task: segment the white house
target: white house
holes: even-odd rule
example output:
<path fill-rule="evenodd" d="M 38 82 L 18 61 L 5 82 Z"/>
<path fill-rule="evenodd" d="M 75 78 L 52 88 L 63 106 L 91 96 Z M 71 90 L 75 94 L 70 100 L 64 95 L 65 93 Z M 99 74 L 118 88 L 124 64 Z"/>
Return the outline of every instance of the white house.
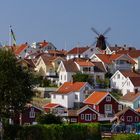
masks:
<path fill-rule="evenodd" d="M 91 62 L 90 60 L 86 59 L 72 59 L 74 60 L 63 61 L 59 66 L 57 72 L 58 70 L 59 76 L 59 84 L 63 84 L 64 82 L 68 82 L 73 81 L 73 80 L 72 76 L 78 72 L 80 72 L 84 74 L 88 74 L 92 77 L 95 82 L 96 82 L 97 77 L 98 78 L 103 79 L 105 78 L 105 74 L 107 71 L 102 62 Z"/>
<path fill-rule="evenodd" d="M 133 66 L 134 66 L 136 62 L 129 56 L 124 54 L 94 54 L 90 57 L 91 61 L 96 62 L 100 62 L 104 63 L 104 66 L 105 64 L 107 70 L 112 73 L 116 72 L 118 70 L 131 70 Z"/>
<path fill-rule="evenodd" d="M 140 77 L 127 77 L 127 78 L 123 85 L 121 90 L 123 95 L 123 96 L 128 93 L 131 92 L 135 92 L 135 93 L 139 91 L 140 91 Z"/>
<path fill-rule="evenodd" d="M 92 89 L 92 87 L 86 82 L 66 82 L 61 86 L 59 87 L 57 91 L 52 93 L 51 96 L 51 103 L 59 104 L 65 107 L 66 108 L 73 108 L 75 105 L 76 104 L 80 106 L 80 105 L 84 100 L 86 97 L 86 92 Z"/>
<path fill-rule="evenodd" d="M 69 51 L 68 50 L 67 56 L 67 60 L 75 58 L 89 58 L 94 54 L 102 54 L 101 50 L 96 47 L 90 46 L 91 47 L 87 46 L 85 47 L 76 47 L 72 49 Z"/>
<path fill-rule="evenodd" d="M 47 52 L 49 50 L 56 50 L 56 47 L 50 42 L 48 42 L 45 40 L 41 42 L 36 42 L 32 43 L 31 47 L 35 49 L 37 50 L 35 51 L 40 51 Z"/>
<path fill-rule="evenodd" d="M 114 89 L 118 89 L 121 90 L 123 85 L 127 78 L 128 77 L 140 77 L 140 74 L 132 70 L 128 70 L 124 71 L 120 70 L 117 70 L 112 76 L 110 79 L 110 87 Z"/>
<path fill-rule="evenodd" d="M 119 102 L 125 106 L 128 106 L 132 108 L 132 109 L 136 109 L 140 108 L 140 92 L 135 92 L 137 93 L 131 92 L 130 92 L 126 94 L 120 98 Z"/>

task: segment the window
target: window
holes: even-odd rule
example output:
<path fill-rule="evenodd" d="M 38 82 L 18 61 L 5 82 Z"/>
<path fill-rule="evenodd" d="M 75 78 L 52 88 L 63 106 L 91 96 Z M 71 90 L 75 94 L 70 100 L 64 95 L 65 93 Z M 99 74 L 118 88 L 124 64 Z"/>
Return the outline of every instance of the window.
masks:
<path fill-rule="evenodd" d="M 91 121 L 92 117 L 91 118 L 91 114 L 85 114 L 85 120 L 87 121 Z"/>
<path fill-rule="evenodd" d="M 89 87 L 85 87 L 85 90 L 89 90 Z"/>
<path fill-rule="evenodd" d="M 106 99 L 107 102 L 110 102 L 111 101 L 111 97 L 109 96 L 107 96 Z"/>
<path fill-rule="evenodd" d="M 71 122 L 77 122 L 77 118 L 71 118 Z"/>
<path fill-rule="evenodd" d="M 89 67 L 83 67 L 83 71 L 88 72 L 86 71 L 91 71 L 91 68 Z"/>
<path fill-rule="evenodd" d="M 64 95 L 62 95 L 62 99 L 64 99 Z"/>
<path fill-rule="evenodd" d="M 78 100 L 78 95 L 75 95 L 75 100 Z"/>
<path fill-rule="evenodd" d="M 84 114 L 81 114 L 81 120 L 84 120 Z"/>
<path fill-rule="evenodd" d="M 112 105 L 110 104 L 105 104 L 105 111 L 112 111 Z"/>
<path fill-rule="evenodd" d="M 128 122 L 132 122 L 132 116 L 127 116 L 127 120 Z"/>
<path fill-rule="evenodd" d="M 118 109 L 120 112 L 123 108 L 123 106 L 122 105 L 118 105 Z"/>
<path fill-rule="evenodd" d="M 31 109 L 29 113 L 29 118 L 35 118 L 35 113 L 34 108 L 31 108 Z"/>
<path fill-rule="evenodd" d="M 137 116 L 135 116 L 135 122 L 139 122 L 139 117 Z"/>
<path fill-rule="evenodd" d="M 96 114 L 93 114 L 93 120 L 96 120 Z"/>
<path fill-rule="evenodd" d="M 54 93 L 53 96 L 54 100 L 56 97 L 56 95 Z"/>
<path fill-rule="evenodd" d="M 117 78 L 120 79 L 120 74 L 118 74 Z"/>

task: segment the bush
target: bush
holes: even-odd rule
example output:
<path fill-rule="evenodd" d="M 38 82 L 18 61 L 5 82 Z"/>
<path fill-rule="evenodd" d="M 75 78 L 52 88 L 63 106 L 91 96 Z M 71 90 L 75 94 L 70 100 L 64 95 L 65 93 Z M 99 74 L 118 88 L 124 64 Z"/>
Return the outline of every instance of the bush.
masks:
<path fill-rule="evenodd" d="M 140 140 L 140 135 L 132 134 L 118 134 L 114 136 L 113 139 L 114 140 Z"/>
<path fill-rule="evenodd" d="M 58 116 L 56 116 L 52 114 L 42 114 L 44 115 L 40 115 L 37 119 L 37 122 L 40 124 L 62 124 L 62 119 Z"/>
<path fill-rule="evenodd" d="M 14 138 L 17 138 L 17 136 L 22 140 L 76 140 L 90 140 L 92 139 L 97 140 L 101 140 L 101 137 L 99 124 L 93 123 L 89 123 L 91 124 L 71 124 L 53 125 L 39 125 L 25 126 L 21 128 L 23 129 L 19 129 L 15 131 L 13 131 L 14 127 L 8 127 L 8 128 L 11 133 L 10 132 L 10 135 L 8 131 L 5 131 L 5 140 L 14 140 Z"/>

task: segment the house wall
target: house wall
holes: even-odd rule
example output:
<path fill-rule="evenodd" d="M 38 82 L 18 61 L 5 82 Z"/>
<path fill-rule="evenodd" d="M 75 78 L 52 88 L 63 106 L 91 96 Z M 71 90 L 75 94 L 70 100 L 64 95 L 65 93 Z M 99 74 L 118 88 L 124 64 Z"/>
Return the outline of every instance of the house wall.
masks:
<path fill-rule="evenodd" d="M 115 101 L 117 100 L 115 100 L 109 95 L 107 95 L 111 97 L 111 101 L 106 101 L 106 98 L 103 99 L 99 104 L 99 113 L 104 114 L 105 114 L 105 104 L 111 104 L 112 106 L 112 113 L 117 113 L 118 111 L 118 109 L 119 103 Z M 97 107 L 96 106 L 96 108 L 97 108 Z"/>
<path fill-rule="evenodd" d="M 117 89 L 121 90 L 123 85 L 126 80 L 125 76 L 123 76 L 123 74 L 121 72 L 117 71 L 112 77 L 110 80 L 110 82 L 111 88 L 116 89 Z"/>
<path fill-rule="evenodd" d="M 74 73 L 72 72 L 60 71 L 59 74 L 59 86 L 61 82 L 62 85 L 64 82 L 72 82 L 73 81 L 72 76 Z"/>
<path fill-rule="evenodd" d="M 41 74 L 42 76 L 46 76 L 46 66 L 41 57 L 37 60 L 36 65 L 36 66 L 35 70 Z"/>
<path fill-rule="evenodd" d="M 125 83 L 122 87 L 122 91 L 121 89 L 123 96 L 128 92 L 135 92 L 135 89 L 139 89 L 137 90 L 140 91 L 140 87 L 134 87 L 134 86 L 130 80 L 129 79 L 128 77 Z"/>
<path fill-rule="evenodd" d="M 134 105 L 134 109 L 138 109 L 140 106 L 140 97 L 138 97 L 136 101 L 132 104 L 134 104 L 133 107 Z"/>
<path fill-rule="evenodd" d="M 66 94 L 58 94 L 54 93 L 56 94 L 51 94 L 51 103 L 54 103 L 59 104 L 65 107 L 66 108 L 72 108 L 74 105 L 74 96 L 75 98 L 73 91 L 72 93 Z"/>
<path fill-rule="evenodd" d="M 78 122 L 83 123 L 96 122 L 98 121 L 98 114 L 95 112 L 89 109 L 86 109 L 86 110 L 79 114 L 78 117 Z M 91 115 L 91 120 L 88 121 L 88 119 L 87 121 L 85 115 L 86 117 L 86 113 L 87 114 Z M 84 119 L 81 118 L 81 115 L 84 114 Z M 95 117 L 97 118 L 93 119 L 93 115 L 97 116 Z"/>
<path fill-rule="evenodd" d="M 125 112 L 125 113 L 118 118 L 121 120 L 122 120 L 121 117 L 124 116 L 124 121 L 123 122 L 128 125 L 133 124 L 131 123 L 136 123 L 140 122 L 140 116 L 133 111 L 131 110 L 129 110 Z M 132 116 L 132 121 L 128 121 L 127 118 L 128 116 Z M 136 122 L 135 117 L 138 117 L 138 120 Z"/>
<path fill-rule="evenodd" d="M 41 115 L 42 111 L 34 107 L 28 107 L 28 109 L 27 107 L 21 115 L 17 114 L 16 113 L 16 117 L 14 119 L 14 124 L 23 124 L 21 125 L 28 124 L 34 124 L 32 123 L 36 122 L 36 118 L 40 113 Z M 31 108 L 34 108 L 35 116 L 36 117 L 30 118 L 30 114 Z"/>

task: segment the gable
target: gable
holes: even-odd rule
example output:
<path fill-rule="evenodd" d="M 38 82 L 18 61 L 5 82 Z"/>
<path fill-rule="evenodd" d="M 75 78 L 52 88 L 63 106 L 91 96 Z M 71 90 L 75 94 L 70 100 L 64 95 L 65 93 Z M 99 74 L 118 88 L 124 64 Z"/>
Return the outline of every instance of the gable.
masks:
<path fill-rule="evenodd" d="M 58 67 L 57 72 L 61 72 L 59 71 L 63 72 L 66 72 L 66 70 L 64 66 L 63 62 L 62 60 Z"/>

